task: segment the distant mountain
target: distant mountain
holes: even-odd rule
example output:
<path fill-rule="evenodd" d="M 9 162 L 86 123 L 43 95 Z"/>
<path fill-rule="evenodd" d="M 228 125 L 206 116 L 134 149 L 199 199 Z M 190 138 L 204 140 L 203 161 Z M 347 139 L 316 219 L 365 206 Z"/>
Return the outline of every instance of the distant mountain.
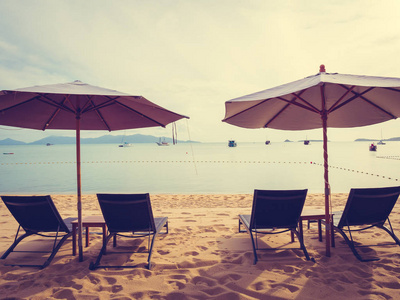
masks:
<path fill-rule="evenodd" d="M 392 137 L 394 138 L 384 139 L 381 141 L 400 141 L 400 137 Z"/>
<path fill-rule="evenodd" d="M 8 138 L 7 139 L 1 140 L 0 141 L 0 145 L 24 145 L 27 143 L 19 141 Z"/>
<path fill-rule="evenodd" d="M 371 139 L 363 138 L 359 138 L 353 141 L 358 142 L 371 142 L 380 141 L 381 139 Z M 394 137 L 392 138 L 386 139 L 382 139 L 383 142 L 384 141 L 400 141 L 400 137 Z"/>
<path fill-rule="evenodd" d="M 41 145 L 49 143 L 52 144 L 75 144 L 76 139 L 74 138 L 76 137 L 72 137 L 54 136 L 50 136 L 27 144 L 32 145 Z"/>
<path fill-rule="evenodd" d="M 81 144 L 119 144 L 124 142 L 131 143 L 154 143 L 159 141 L 161 137 L 157 137 L 149 135 L 134 134 L 125 136 L 123 135 L 105 135 L 100 137 L 94 138 L 81 138 Z M 54 136 L 50 136 L 30 143 L 25 143 L 20 141 L 9 139 L 1 140 L 0 145 L 23 145 L 27 144 L 31 145 L 35 145 L 58 144 L 75 144 L 76 140 L 77 139 L 74 137 Z M 195 141 L 182 141 L 178 140 L 178 143 L 200 143 Z M 162 140 L 171 143 L 173 142 L 172 138 L 166 138 L 162 137 Z"/>

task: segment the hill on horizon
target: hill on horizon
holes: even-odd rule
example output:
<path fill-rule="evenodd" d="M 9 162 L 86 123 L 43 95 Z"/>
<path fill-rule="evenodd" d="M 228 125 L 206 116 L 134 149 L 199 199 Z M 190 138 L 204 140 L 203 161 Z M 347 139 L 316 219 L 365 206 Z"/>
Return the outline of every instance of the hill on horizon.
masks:
<path fill-rule="evenodd" d="M 358 142 L 367 142 L 384 141 L 400 141 L 400 137 L 391 137 L 393 138 L 383 139 L 373 139 L 363 138 L 359 138 L 353 141 Z"/>
<path fill-rule="evenodd" d="M 169 143 L 173 142 L 172 138 L 164 137 L 158 137 L 149 135 L 135 134 L 126 136 L 122 135 L 105 135 L 100 137 L 94 138 L 81 138 L 81 144 L 120 144 L 124 142 L 131 143 L 153 143 L 157 142 L 161 139 Z M 75 144 L 76 140 L 77 139 L 74 137 L 54 136 L 50 136 L 33 142 L 28 143 L 8 138 L 0 141 L 0 145 L 41 145 L 49 143 L 50 144 Z M 186 141 L 178 140 L 178 143 L 200 143 L 196 141 Z"/>

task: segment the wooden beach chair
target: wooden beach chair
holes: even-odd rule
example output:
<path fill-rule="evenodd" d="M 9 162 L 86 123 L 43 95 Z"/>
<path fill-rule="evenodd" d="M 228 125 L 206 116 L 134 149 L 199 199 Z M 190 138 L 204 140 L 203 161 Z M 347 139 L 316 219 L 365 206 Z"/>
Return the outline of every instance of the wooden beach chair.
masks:
<path fill-rule="evenodd" d="M 152 211 L 149 193 L 144 194 L 97 194 L 98 199 L 108 230 L 108 234 L 105 242 L 95 262 L 90 264 L 90 269 L 93 270 L 97 268 L 132 268 L 137 266 L 103 266 L 99 264 L 102 257 L 106 252 L 107 245 L 111 238 L 114 238 L 114 248 L 116 245 L 116 237 L 119 236 L 131 238 L 148 237 L 148 269 L 151 269 L 151 257 L 155 239 L 160 232 L 162 228 L 166 228 L 166 233 L 168 233 L 168 218 L 164 217 L 154 218 Z M 121 252 L 111 252 L 114 253 L 123 253 Z"/>
<path fill-rule="evenodd" d="M 390 235 L 398 246 L 400 245 L 400 241 L 394 232 L 389 219 L 389 216 L 400 194 L 400 187 L 388 187 L 386 188 L 365 188 L 351 189 L 346 205 L 343 212 L 335 212 L 333 218 L 333 229 L 341 234 L 345 241 L 352 251 L 358 260 L 365 262 L 379 260 L 379 258 L 370 258 L 368 259 L 362 258 L 357 249 L 353 239 L 352 232 L 362 231 L 374 227 L 382 229 Z M 335 247 L 334 231 L 331 237 L 332 237 L 332 246 Z M 389 228 L 383 225 L 388 222 Z"/>
<path fill-rule="evenodd" d="M 248 232 L 250 236 L 253 248 L 254 258 L 254 264 L 258 262 L 257 250 L 268 250 L 259 248 L 257 238 L 259 234 L 277 234 L 289 231 L 297 235 L 301 247 L 307 260 L 311 260 L 304 244 L 303 237 L 299 234 L 298 227 L 299 220 L 305 201 L 307 193 L 307 189 L 303 190 L 255 190 L 251 215 L 239 215 L 239 232 Z M 246 230 L 240 229 L 243 224 Z"/>
<path fill-rule="evenodd" d="M 1 196 L 3 201 L 15 219 L 19 224 L 15 238 L 13 243 L 6 252 L 2 255 L 1 259 L 5 259 L 11 252 L 22 252 L 41 253 L 44 251 L 20 251 L 14 250 L 21 241 L 29 236 L 36 235 L 44 237 L 54 238 L 53 246 L 51 251 L 46 251 L 51 254 L 42 265 L 32 264 L 12 264 L 13 266 L 32 267 L 38 267 L 42 269 L 49 265 L 56 254 L 68 237 L 72 235 L 71 227 L 72 228 L 71 222 L 77 218 L 62 219 L 53 202 L 50 196 Z M 19 237 L 18 237 L 21 227 L 26 232 Z"/>

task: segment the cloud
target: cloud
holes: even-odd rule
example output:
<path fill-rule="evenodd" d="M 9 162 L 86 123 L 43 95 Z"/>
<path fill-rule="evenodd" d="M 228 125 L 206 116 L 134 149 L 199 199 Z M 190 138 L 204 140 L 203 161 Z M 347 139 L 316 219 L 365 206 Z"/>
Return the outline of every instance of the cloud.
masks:
<path fill-rule="evenodd" d="M 333 2 L 301 1 L 178 0 L 174 1 L 161 0 L 71 1 L 15 1 L 5 0 L 0 2 L 2 17 L 0 21 L 0 89 L 73 81 L 78 79 L 91 84 L 143 96 L 160 105 L 191 117 L 188 122 L 194 140 L 211 141 L 224 141 L 230 138 L 252 141 L 256 139 L 264 140 L 267 134 L 282 140 L 289 135 L 303 138 L 304 133 L 291 133 L 279 131 L 247 130 L 221 123 L 224 113 L 224 101 L 292 81 L 317 73 L 320 64 L 325 63 L 328 72 L 396 77 L 400 72 L 400 65 L 395 63 L 400 49 L 398 22 L 400 15 L 400 4 L 396 1 L 337 1 Z M 364 129 L 360 131 L 342 130 L 337 136 L 342 139 L 351 139 Z M 169 133 L 169 129 L 158 129 L 152 128 L 142 132 Z M 309 138 L 320 136 L 320 131 L 310 132 Z M 0 138 L 6 134 L 0 132 Z"/>

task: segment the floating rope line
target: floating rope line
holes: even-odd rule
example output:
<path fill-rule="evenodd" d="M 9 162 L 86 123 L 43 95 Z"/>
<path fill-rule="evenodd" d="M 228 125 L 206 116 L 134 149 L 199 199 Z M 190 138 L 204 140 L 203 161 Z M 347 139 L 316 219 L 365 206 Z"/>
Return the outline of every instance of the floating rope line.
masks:
<path fill-rule="evenodd" d="M 310 162 L 305 162 L 269 161 L 263 161 L 257 160 L 253 161 L 243 160 L 228 161 L 224 160 L 114 160 L 110 161 L 102 160 L 100 161 L 82 161 L 81 164 L 101 164 L 124 163 L 194 163 L 192 164 L 202 163 L 209 164 L 207 163 L 228 164 L 230 163 L 235 164 L 310 164 Z M 0 165 L 38 165 L 61 164 L 76 164 L 76 161 L 66 161 L 64 162 L 26 162 L 4 163 L 0 163 Z"/>
<path fill-rule="evenodd" d="M 253 164 L 251 165 L 260 164 L 276 164 L 299 165 L 310 165 L 319 166 L 323 167 L 323 163 L 310 162 L 300 161 L 281 161 L 241 160 L 234 160 L 230 161 L 224 160 L 108 160 L 101 160 L 97 161 L 84 161 L 80 164 L 145 164 L 149 163 L 152 164 L 170 164 L 174 163 L 187 164 L 192 164 L 196 166 L 196 164 Z M 76 161 L 66 161 L 64 162 L 26 162 L 4 163 L 0 163 L 0 165 L 4 166 L 9 165 L 7 166 L 34 165 L 42 165 L 65 164 L 76 164 Z M 400 181 L 398 178 L 393 178 L 389 176 L 385 176 L 369 172 L 352 169 L 344 167 L 335 166 L 329 165 L 329 168 L 352 172 L 361 174 L 374 176 L 383 178 L 391 180 Z M 197 167 L 196 170 L 197 173 Z"/>
<path fill-rule="evenodd" d="M 369 172 L 361 171 L 344 167 L 335 166 L 329 165 L 329 168 L 337 169 L 345 171 L 354 172 L 361 174 L 369 175 L 383 178 L 391 180 L 399 181 L 399 179 L 397 178 L 393 178 L 389 176 L 385 176 L 377 174 L 374 174 Z M 312 162 L 312 164 L 319 165 L 319 166 L 323 166 L 323 164 L 319 163 Z"/>
<path fill-rule="evenodd" d="M 376 156 L 376 158 L 387 159 L 400 160 L 400 156 L 396 156 L 398 155 L 394 156 Z"/>

